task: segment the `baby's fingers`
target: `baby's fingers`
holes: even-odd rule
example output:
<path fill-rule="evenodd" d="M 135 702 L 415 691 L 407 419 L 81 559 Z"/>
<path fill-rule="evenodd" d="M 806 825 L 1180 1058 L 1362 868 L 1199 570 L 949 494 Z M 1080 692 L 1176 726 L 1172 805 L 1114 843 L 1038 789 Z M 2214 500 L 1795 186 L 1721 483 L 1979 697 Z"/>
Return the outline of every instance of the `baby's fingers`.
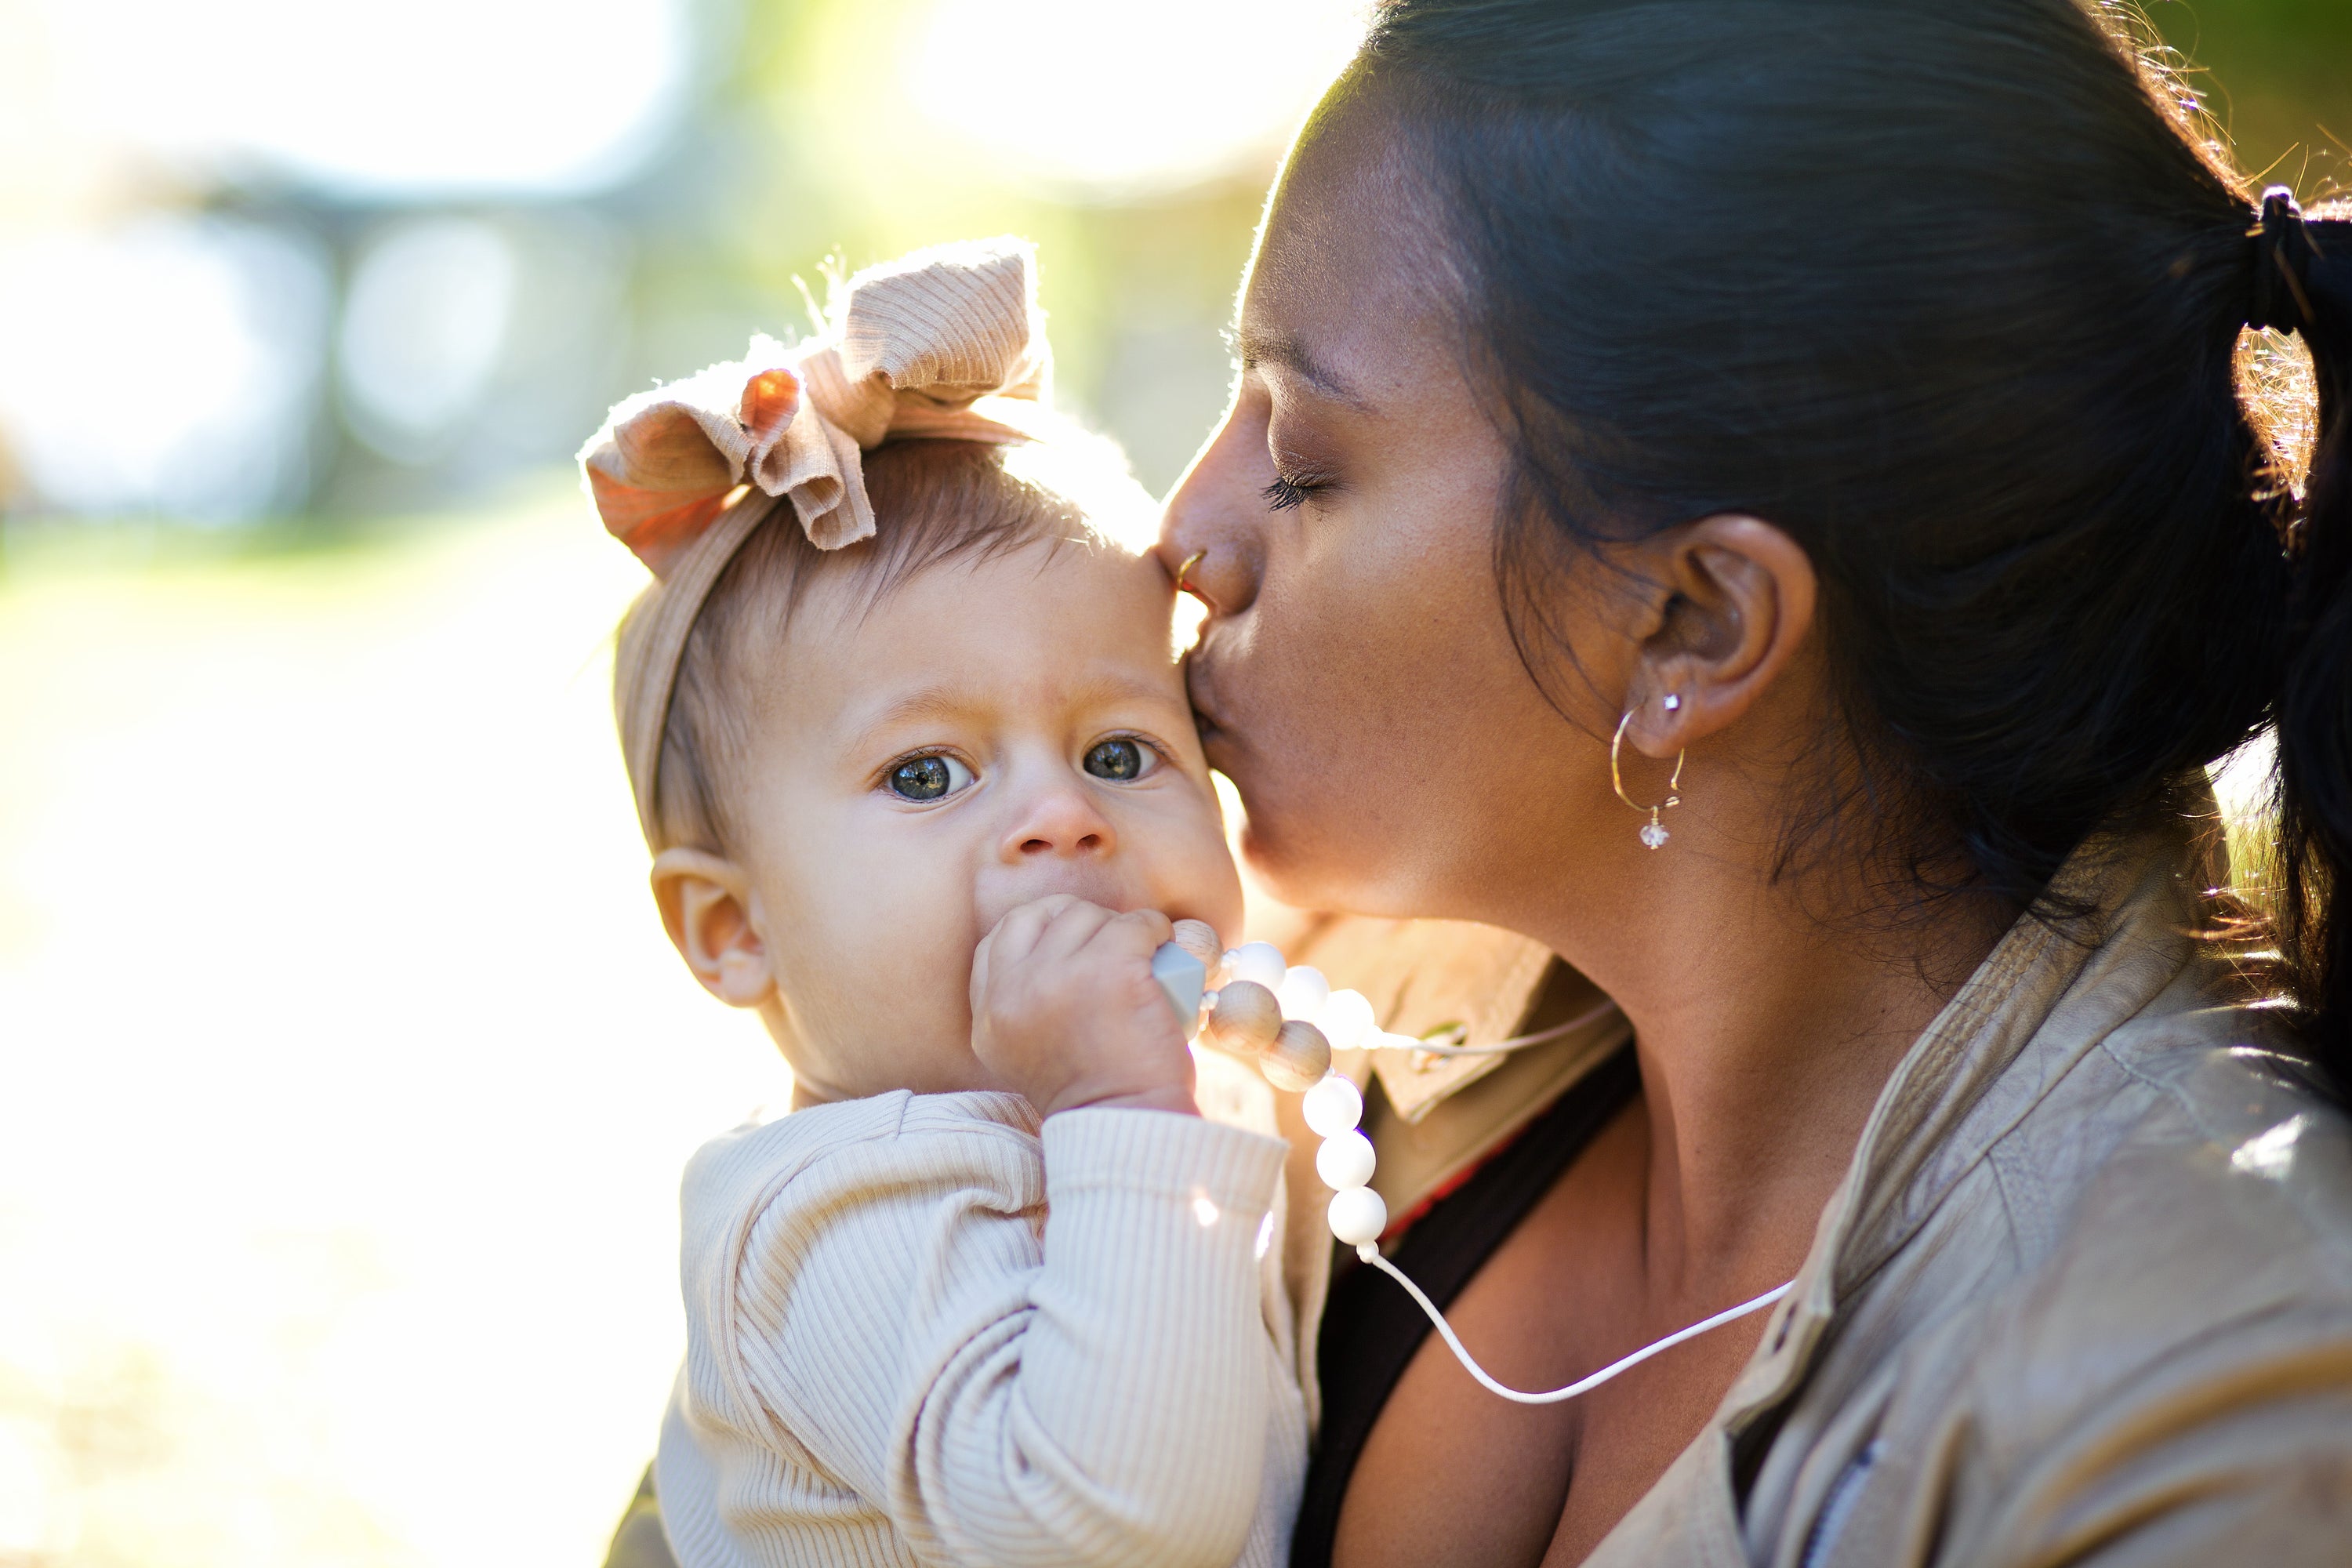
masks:
<path fill-rule="evenodd" d="M 1071 896 L 1064 905 L 1055 910 L 1039 935 L 1033 952 L 1039 960 L 1066 959 L 1085 949 L 1105 927 L 1117 918 L 1115 911 Z"/>
<path fill-rule="evenodd" d="M 1114 946 L 1122 953 L 1132 952 L 1148 961 L 1172 935 L 1172 922 L 1159 910 L 1145 909 L 1127 912 L 1104 922 L 1097 940 Z"/>
<path fill-rule="evenodd" d="M 1057 916 L 1069 907 L 1081 903 L 1074 895 L 1055 894 L 1019 905 L 1003 915 L 982 943 L 995 966 L 1016 963 L 1032 955 Z"/>

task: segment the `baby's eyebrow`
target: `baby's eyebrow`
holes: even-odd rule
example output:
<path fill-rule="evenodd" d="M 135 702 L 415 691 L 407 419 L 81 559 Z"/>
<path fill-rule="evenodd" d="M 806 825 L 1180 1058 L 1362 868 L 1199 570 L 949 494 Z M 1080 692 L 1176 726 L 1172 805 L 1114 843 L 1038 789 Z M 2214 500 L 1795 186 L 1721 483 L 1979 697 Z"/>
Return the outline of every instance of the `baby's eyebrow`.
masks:
<path fill-rule="evenodd" d="M 862 749 L 892 731 L 909 724 L 966 718 L 985 705 L 975 693 L 956 686 L 944 684 L 917 689 L 891 700 L 856 724 L 851 737 L 852 749 Z"/>
<path fill-rule="evenodd" d="M 1021 700 L 1001 691 L 944 681 L 895 697 L 868 715 L 856 718 L 850 742 L 853 750 L 864 750 L 895 731 L 909 725 L 984 717 Z M 1167 681 L 1147 679 L 1108 669 L 1076 679 L 1061 688 L 1055 700 L 1074 709 L 1122 702 L 1145 702 L 1165 707 L 1171 714 L 1185 708 L 1180 691 Z"/>

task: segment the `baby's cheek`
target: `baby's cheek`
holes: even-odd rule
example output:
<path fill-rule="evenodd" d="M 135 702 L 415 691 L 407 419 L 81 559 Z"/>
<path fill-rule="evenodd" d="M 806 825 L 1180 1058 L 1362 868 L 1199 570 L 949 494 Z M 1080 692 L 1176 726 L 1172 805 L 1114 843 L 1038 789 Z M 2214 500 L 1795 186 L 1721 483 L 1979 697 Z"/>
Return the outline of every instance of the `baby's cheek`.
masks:
<path fill-rule="evenodd" d="M 968 1047 L 970 1026 L 968 988 L 974 937 L 969 899 L 931 880 L 905 885 L 887 875 L 887 867 L 868 866 L 866 875 L 832 883 L 803 911 L 804 943 L 787 966 L 810 1000 L 800 1010 L 821 1017 L 845 1047 L 863 1051 L 962 1054 Z M 919 1061 L 904 1064 L 912 1082 L 924 1077 Z"/>
<path fill-rule="evenodd" d="M 1222 829 L 1212 814 L 1191 825 L 1180 839 L 1173 835 L 1155 879 L 1162 885 L 1157 903 L 1173 918 L 1202 920 L 1214 927 L 1228 945 L 1240 942 L 1244 904 L 1239 878 Z"/>

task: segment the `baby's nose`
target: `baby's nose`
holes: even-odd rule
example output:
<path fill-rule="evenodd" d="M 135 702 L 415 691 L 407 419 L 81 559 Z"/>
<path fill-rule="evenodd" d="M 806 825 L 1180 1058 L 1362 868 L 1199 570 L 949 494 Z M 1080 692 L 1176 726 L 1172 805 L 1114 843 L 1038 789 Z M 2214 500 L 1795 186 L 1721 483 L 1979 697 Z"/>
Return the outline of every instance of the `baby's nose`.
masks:
<path fill-rule="evenodd" d="M 1025 801 L 1002 844 L 1003 858 L 1014 864 L 1035 858 L 1088 858 L 1107 856 L 1117 847 L 1113 826 L 1082 788 L 1062 785 L 1041 790 Z"/>

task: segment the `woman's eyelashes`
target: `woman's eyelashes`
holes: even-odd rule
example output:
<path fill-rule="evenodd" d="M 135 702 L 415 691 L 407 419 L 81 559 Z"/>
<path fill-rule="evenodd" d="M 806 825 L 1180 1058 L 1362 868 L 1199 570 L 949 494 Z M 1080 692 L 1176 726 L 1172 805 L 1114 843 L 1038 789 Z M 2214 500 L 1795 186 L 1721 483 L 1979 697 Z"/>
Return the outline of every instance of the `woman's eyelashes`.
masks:
<path fill-rule="evenodd" d="M 893 764 L 885 774 L 884 788 L 899 799 L 919 804 L 933 802 L 960 792 L 974 782 L 971 768 L 960 759 L 949 753 L 928 753 L 907 758 Z"/>
<path fill-rule="evenodd" d="M 1298 507 L 1314 496 L 1328 489 L 1328 481 L 1307 477 L 1295 478 L 1278 473 L 1261 493 L 1269 510 L 1277 512 Z"/>
<path fill-rule="evenodd" d="M 1260 493 L 1269 510 L 1277 512 L 1294 509 L 1337 488 L 1335 476 L 1328 464 L 1301 453 L 1292 437 L 1280 435 L 1269 427 L 1265 434 L 1267 459 L 1275 476 Z"/>

